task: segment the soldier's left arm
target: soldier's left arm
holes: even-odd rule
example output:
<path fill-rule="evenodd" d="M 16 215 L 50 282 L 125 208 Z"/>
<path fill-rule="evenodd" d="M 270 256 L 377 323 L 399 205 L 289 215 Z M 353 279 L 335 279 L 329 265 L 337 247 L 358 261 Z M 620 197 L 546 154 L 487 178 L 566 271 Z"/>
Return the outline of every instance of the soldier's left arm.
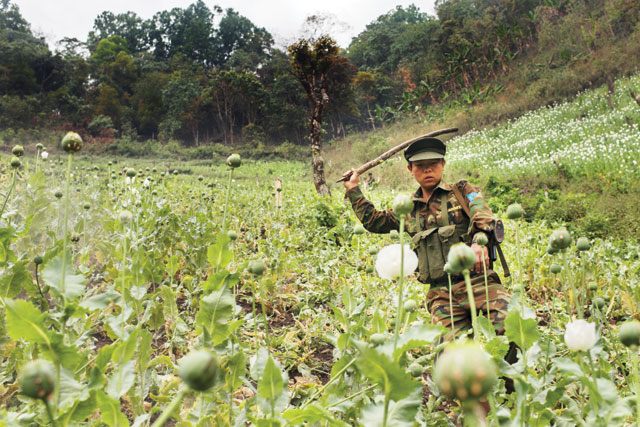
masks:
<path fill-rule="evenodd" d="M 468 231 L 468 236 L 473 239 L 478 232 L 486 233 L 488 238 L 493 230 L 495 217 L 483 196 L 479 188 L 466 181 L 460 181 L 458 184 L 459 188 L 469 204 L 470 216 L 470 223 Z"/>

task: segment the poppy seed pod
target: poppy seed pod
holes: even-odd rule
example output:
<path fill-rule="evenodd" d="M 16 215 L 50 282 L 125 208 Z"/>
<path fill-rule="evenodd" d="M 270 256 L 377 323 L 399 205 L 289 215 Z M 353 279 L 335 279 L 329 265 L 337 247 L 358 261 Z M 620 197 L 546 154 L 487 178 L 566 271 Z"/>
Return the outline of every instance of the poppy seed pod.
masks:
<path fill-rule="evenodd" d="M 19 168 L 21 166 L 21 162 L 19 158 L 15 156 L 12 156 L 10 162 L 10 166 L 15 169 Z"/>
<path fill-rule="evenodd" d="M 476 401 L 488 393 L 497 380 L 496 368 L 489 356 L 479 345 L 472 343 L 452 344 L 447 347 L 436 363 L 434 370 L 434 381 L 446 396 L 459 399 L 463 403 Z"/>
<path fill-rule="evenodd" d="M 366 231 L 364 227 L 362 225 L 358 224 L 357 225 L 353 227 L 355 228 L 353 230 L 354 234 L 359 235 L 364 234 Z"/>
<path fill-rule="evenodd" d="M 522 209 L 521 205 L 517 204 L 513 204 L 508 206 L 506 213 L 508 218 L 511 219 L 517 219 L 521 217 L 522 217 Z"/>
<path fill-rule="evenodd" d="M 640 345 L 640 322 L 636 321 L 631 321 L 623 324 L 619 329 L 618 336 L 622 344 L 628 347 L 636 347 Z"/>
<path fill-rule="evenodd" d="M 579 237 L 576 243 L 576 246 L 579 251 L 585 251 L 589 250 L 591 246 L 589 240 L 585 237 Z"/>
<path fill-rule="evenodd" d="M 226 162 L 228 166 L 235 169 L 236 168 L 240 167 L 242 162 L 241 159 L 240 155 L 236 153 L 233 154 L 232 154 L 227 158 Z"/>
<path fill-rule="evenodd" d="M 470 247 L 463 243 L 459 243 L 450 248 L 447 261 L 452 271 L 459 273 L 469 269 L 474 265 L 476 260 L 476 256 L 474 252 Z"/>
<path fill-rule="evenodd" d="M 216 377 L 219 371 L 219 365 L 216 356 L 209 351 L 199 350 L 190 353 L 181 359 L 178 366 L 178 376 L 192 389 L 198 391 L 206 391 L 214 385 Z"/>
<path fill-rule="evenodd" d="M 571 237 L 569 232 L 565 229 L 560 229 L 553 232 L 550 237 L 550 241 L 549 245 L 556 250 L 562 250 L 567 248 L 571 243 Z"/>
<path fill-rule="evenodd" d="M 12 150 L 12 154 L 17 157 L 20 157 L 24 155 L 24 149 L 22 145 L 15 145 Z"/>
<path fill-rule="evenodd" d="M 551 273 L 555 274 L 559 274 L 560 273 L 562 269 L 561 265 L 557 264 L 558 263 L 554 263 L 550 265 L 550 269 Z"/>
<path fill-rule="evenodd" d="M 266 268 L 266 267 L 263 261 L 259 260 L 255 260 L 250 262 L 249 261 L 248 270 L 249 272 L 254 275 L 259 276 L 263 275 Z"/>
<path fill-rule="evenodd" d="M 395 197 L 393 204 L 393 211 L 397 214 L 401 216 L 405 215 L 411 212 L 413 208 L 413 202 L 411 196 L 404 194 L 400 194 Z"/>
<path fill-rule="evenodd" d="M 83 143 L 82 139 L 78 133 L 72 132 L 68 132 L 63 138 L 61 144 L 62 149 L 66 152 L 71 153 L 75 153 L 81 150 Z"/>
<path fill-rule="evenodd" d="M 22 393 L 27 396 L 36 399 L 46 400 L 53 392 L 55 388 L 55 369 L 52 363 L 44 360 L 35 360 L 25 365 L 19 375 L 18 382 Z"/>

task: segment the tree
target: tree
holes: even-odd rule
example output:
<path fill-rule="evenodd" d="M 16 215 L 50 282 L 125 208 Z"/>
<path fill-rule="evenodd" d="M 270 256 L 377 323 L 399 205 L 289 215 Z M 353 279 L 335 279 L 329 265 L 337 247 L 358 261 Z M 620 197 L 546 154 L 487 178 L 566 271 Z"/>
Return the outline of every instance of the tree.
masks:
<path fill-rule="evenodd" d="M 314 182 L 317 192 L 322 195 L 330 195 L 330 191 L 327 185 L 324 174 L 324 160 L 322 156 L 322 126 L 323 114 L 330 100 L 328 89 L 330 85 L 329 77 L 331 72 L 342 61 L 335 41 L 326 35 L 314 41 L 302 39 L 288 47 L 291 67 L 306 93 L 309 101 L 308 120 L 310 143 L 311 147 Z"/>

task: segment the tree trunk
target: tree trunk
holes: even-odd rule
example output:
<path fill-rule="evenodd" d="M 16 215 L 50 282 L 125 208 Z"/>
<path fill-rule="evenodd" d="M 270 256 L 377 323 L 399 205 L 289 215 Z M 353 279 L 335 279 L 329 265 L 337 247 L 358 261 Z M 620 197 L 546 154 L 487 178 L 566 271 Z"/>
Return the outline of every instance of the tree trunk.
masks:
<path fill-rule="evenodd" d="M 323 100 L 315 100 L 312 110 L 309 124 L 310 128 L 310 135 L 312 158 L 312 165 L 315 188 L 320 195 L 324 196 L 331 195 L 329 188 L 327 185 L 324 174 L 324 160 L 322 156 L 321 149 L 322 124 Z"/>

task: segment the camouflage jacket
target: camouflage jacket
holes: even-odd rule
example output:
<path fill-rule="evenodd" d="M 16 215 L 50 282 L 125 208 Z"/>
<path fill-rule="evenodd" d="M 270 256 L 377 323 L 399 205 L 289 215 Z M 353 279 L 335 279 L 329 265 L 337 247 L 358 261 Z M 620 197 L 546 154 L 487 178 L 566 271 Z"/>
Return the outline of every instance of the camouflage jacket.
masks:
<path fill-rule="evenodd" d="M 441 219 L 441 206 L 442 194 L 445 193 L 447 198 L 447 210 L 449 217 L 449 223 L 454 224 L 467 223 L 468 244 L 477 232 L 492 232 L 494 216 L 481 194 L 478 188 L 464 180 L 460 180 L 455 184 L 469 203 L 471 218 L 467 217 L 454 194 L 451 186 L 442 180 L 433 192 L 429 200 L 424 200 L 421 187 L 413 194 L 414 207 L 406 222 L 406 231 L 412 236 L 422 230 L 438 227 Z M 376 209 L 372 202 L 366 199 L 358 187 L 355 187 L 346 192 L 356 215 L 366 229 L 374 233 L 387 233 L 393 230 L 399 230 L 399 221 L 393 210 L 380 211 Z"/>

